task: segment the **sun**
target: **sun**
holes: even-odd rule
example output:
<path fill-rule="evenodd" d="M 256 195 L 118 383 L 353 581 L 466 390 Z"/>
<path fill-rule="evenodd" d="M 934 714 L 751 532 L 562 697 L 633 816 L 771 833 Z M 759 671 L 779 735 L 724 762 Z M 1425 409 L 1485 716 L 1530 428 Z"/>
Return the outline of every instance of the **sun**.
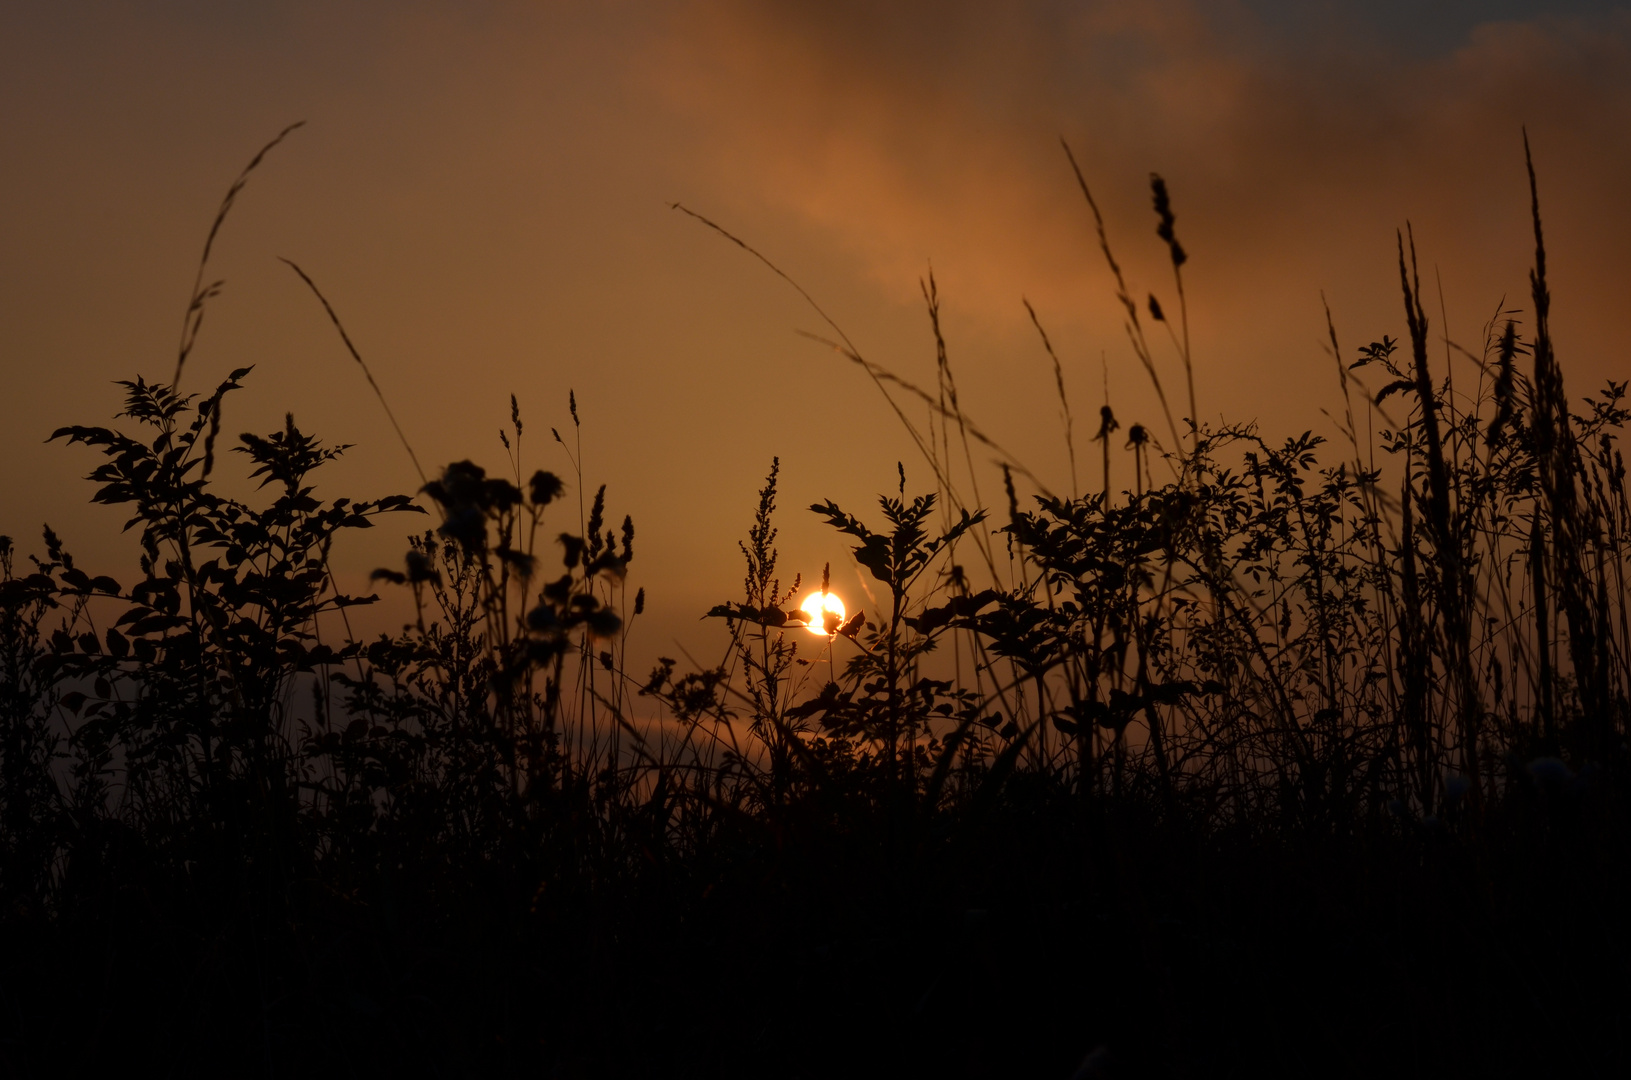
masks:
<path fill-rule="evenodd" d="M 835 594 L 817 591 L 810 594 L 803 602 L 800 609 L 810 618 L 807 627 L 812 633 L 829 637 L 836 633 L 838 627 L 843 624 L 845 617 L 845 606 Z"/>

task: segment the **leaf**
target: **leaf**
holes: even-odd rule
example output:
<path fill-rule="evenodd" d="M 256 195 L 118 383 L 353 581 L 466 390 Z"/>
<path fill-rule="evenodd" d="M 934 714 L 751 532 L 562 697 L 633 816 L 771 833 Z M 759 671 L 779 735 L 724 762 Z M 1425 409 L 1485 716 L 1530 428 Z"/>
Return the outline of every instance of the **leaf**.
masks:
<path fill-rule="evenodd" d="M 770 627 L 781 627 L 793 622 L 802 625 L 808 622 L 808 615 L 802 611 L 786 612 L 771 604 L 761 609 L 750 605 L 738 603 L 726 603 L 713 606 L 703 618 L 724 618 L 737 621 L 749 622 Z"/>
<path fill-rule="evenodd" d="M 131 633 L 139 635 L 144 635 L 167 630 L 188 625 L 188 620 L 178 615 L 162 614 L 156 614 L 148 616 L 137 621 L 131 626 Z"/>
<path fill-rule="evenodd" d="M 1385 386 L 1377 394 L 1375 400 L 1376 404 L 1380 404 L 1388 397 L 1396 393 L 1413 391 L 1416 387 L 1416 381 L 1409 379 L 1400 379 Z"/>
<path fill-rule="evenodd" d="M 114 624 L 116 626 L 123 626 L 138 621 L 153 613 L 151 608 L 136 604 L 121 614 Z"/>
<path fill-rule="evenodd" d="M 1174 680 L 1169 682 L 1152 684 L 1148 687 L 1149 700 L 1156 703 L 1173 704 L 1180 703 L 1185 697 L 1195 694 L 1198 688 L 1195 683 L 1185 680 Z"/>

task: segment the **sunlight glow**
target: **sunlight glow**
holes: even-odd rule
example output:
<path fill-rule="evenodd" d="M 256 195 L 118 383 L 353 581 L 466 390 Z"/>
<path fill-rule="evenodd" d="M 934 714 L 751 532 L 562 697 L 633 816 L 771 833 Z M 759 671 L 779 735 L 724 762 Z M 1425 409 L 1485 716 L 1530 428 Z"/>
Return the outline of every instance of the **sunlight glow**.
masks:
<path fill-rule="evenodd" d="M 843 624 L 845 617 L 845 606 L 835 594 L 817 591 L 810 594 L 803 602 L 800 609 L 809 616 L 808 629 L 813 633 L 829 637 L 836 633 L 838 627 Z"/>

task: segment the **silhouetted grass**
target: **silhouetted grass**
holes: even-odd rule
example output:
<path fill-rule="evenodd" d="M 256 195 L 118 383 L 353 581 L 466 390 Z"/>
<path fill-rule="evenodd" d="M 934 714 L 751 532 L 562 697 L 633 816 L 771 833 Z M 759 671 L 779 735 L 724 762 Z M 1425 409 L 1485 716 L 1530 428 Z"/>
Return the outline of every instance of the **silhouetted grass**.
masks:
<path fill-rule="evenodd" d="M 75 426 L 54 435 L 99 451 L 93 500 L 125 508 L 142 547 L 135 579 L 91 576 L 48 529 L 31 569 L 0 539 L 0 1063 L 13 1075 L 101 1072 L 137 1060 L 181 1074 L 857 1076 L 1428 1075 L 1618 1073 L 1626 1000 L 1628 650 L 1622 383 L 1574 408 L 1553 350 L 1537 184 L 1532 311 L 1497 310 L 1480 351 L 1457 350 L 1479 374 L 1470 393 L 1432 365 L 1412 239 L 1398 241 L 1408 351 L 1387 335 L 1338 361 L 1345 446 L 1198 423 L 1176 219 L 1165 182 L 1151 176 L 1158 231 L 1174 271 L 1176 326 L 1157 297 L 1134 303 L 1086 181 L 1076 168 L 1139 360 L 1157 378 L 1143 314 L 1164 325 L 1186 377 L 1190 418 L 1174 418 L 1156 380 L 1170 447 L 1101 409 L 1101 490 L 1079 495 L 1064 370 L 1032 311 L 1060 393 L 1073 493 L 1053 495 L 962 410 L 932 278 L 923 285 L 938 357 L 932 394 L 864 357 L 826 314 L 839 350 L 891 400 L 937 483 L 909 495 L 904 469 L 871 518 L 827 502 L 811 507 L 878 584 L 879 607 L 811 636 L 778 567 L 774 461 L 745 543 L 743 596 L 712 608 L 732 643 L 719 668 L 627 671 L 626 636 L 645 599 L 629 580 L 635 526 L 575 474 L 528 470 L 515 399 L 503 476 L 457 461 L 421 490 L 436 519 L 375 582 L 410 591 L 417 616 L 400 634 L 357 640 L 328 562 L 342 533 L 423 509 L 408 496 L 319 501 L 309 478 L 339 453 L 296 427 L 236 441 L 264 499 L 242 503 L 213 488 L 221 403 L 246 369 L 203 398 L 139 379 L 125 384 L 127 429 Z M 1007 489 L 1000 524 L 987 518 L 976 456 L 995 455 Z M 190 351 L 213 288 L 194 288 L 180 359 Z M 1132 490 L 1114 490 L 1111 459 L 1131 454 Z"/>

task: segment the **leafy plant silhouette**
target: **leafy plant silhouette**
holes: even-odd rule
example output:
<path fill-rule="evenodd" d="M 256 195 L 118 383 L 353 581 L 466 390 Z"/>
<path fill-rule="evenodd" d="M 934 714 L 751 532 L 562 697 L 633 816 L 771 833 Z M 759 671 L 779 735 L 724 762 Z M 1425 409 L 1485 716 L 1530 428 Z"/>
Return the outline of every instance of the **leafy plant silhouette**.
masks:
<path fill-rule="evenodd" d="M 562 474 L 524 467 L 522 409 L 512 396 L 504 470 L 453 461 L 412 496 L 320 499 L 314 477 L 345 450 L 286 424 L 219 449 L 224 403 L 250 374 L 239 368 L 204 398 L 140 379 L 124 383 L 122 427 L 64 426 L 51 437 L 95 450 L 94 501 L 123 509 L 141 549 L 133 585 L 86 571 L 49 527 L 29 568 L 0 537 L 0 928 L 6 935 L 0 1062 L 37 1072 L 64 1046 L 82 1072 L 134 1047 L 175 1047 L 194 1072 L 248 1059 L 270 1074 L 357 1059 L 443 1073 L 763 1073 L 768 1052 L 808 1075 L 1099 1075 L 1111 1051 L 1134 1072 L 1288 1071 L 1236 1037 L 1279 1001 L 1285 1054 L 1378 1071 L 1408 1059 L 1459 1072 L 1549 1061 L 1545 1042 L 1517 1045 L 1539 1001 L 1552 1038 L 1594 1048 L 1615 1025 L 1624 992 L 1584 995 L 1586 964 L 1555 949 L 1557 927 L 1586 927 L 1591 956 L 1631 957 L 1617 919 L 1631 888 L 1623 863 L 1631 645 L 1624 586 L 1630 512 L 1618 431 L 1630 419 L 1624 382 L 1571 406 L 1554 349 L 1537 181 L 1530 171 L 1535 253 L 1529 312 L 1497 306 L 1477 351 L 1445 343 L 1476 381 L 1435 368 L 1410 231 L 1397 238 L 1405 334 L 1331 352 L 1343 398 L 1335 440 L 1199 422 L 1172 191 L 1154 175 L 1150 194 L 1177 301 L 1136 303 L 1083 174 L 1072 159 L 1137 357 L 1155 382 L 1162 425 L 1122 425 L 1102 404 L 1100 490 L 1079 494 L 1064 363 L 1043 333 L 1071 463 L 1072 494 L 1053 494 L 963 410 L 932 277 L 923 283 L 936 349 L 933 393 L 864 357 L 823 311 L 837 350 L 887 396 L 932 473 L 934 490 L 908 497 L 904 463 L 873 524 L 827 500 L 809 507 L 879 587 L 875 607 L 811 628 L 777 552 L 779 460 L 773 458 L 744 541 L 742 595 L 707 611 L 730 637 L 724 662 L 629 673 L 628 635 L 646 600 L 630 579 L 635 527 L 584 481 L 580 445 Z M 352 627 L 331 561 L 344 532 L 428 508 L 439 518 L 372 578 L 412 597 L 412 622 L 366 641 Z M 82 1016 L 53 1006 L 82 991 L 87 970 L 139 974 L 159 991 Z M 1162 323 L 1185 378 L 1190 416 L 1172 416 L 1146 328 Z M 999 523 L 981 506 L 979 452 L 995 459 L 1008 504 Z M 216 482 L 222 461 L 241 462 L 258 495 L 233 499 Z M 217 285 L 198 285 L 185 321 L 184 362 Z"/>

